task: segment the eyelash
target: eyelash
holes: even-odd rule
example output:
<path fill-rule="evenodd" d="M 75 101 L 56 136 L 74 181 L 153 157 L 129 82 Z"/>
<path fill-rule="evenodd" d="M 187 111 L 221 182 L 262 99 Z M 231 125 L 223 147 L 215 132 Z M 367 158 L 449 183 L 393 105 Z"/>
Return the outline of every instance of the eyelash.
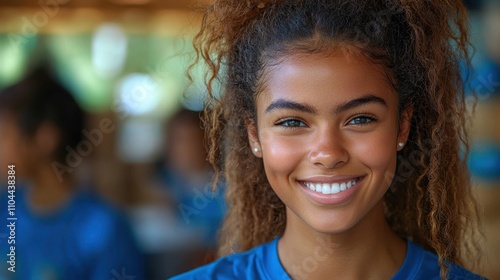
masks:
<path fill-rule="evenodd" d="M 364 119 L 369 121 L 361 123 L 353 124 L 351 125 L 362 126 L 363 126 L 371 124 L 373 122 L 377 121 L 377 119 L 376 118 L 372 116 L 367 113 L 363 113 L 361 114 L 356 116 L 350 119 L 350 120 L 346 123 L 349 124 L 353 121 L 357 119 Z"/>
<path fill-rule="evenodd" d="M 287 118 L 279 120 L 275 125 L 281 127 L 285 129 L 295 129 L 301 127 L 306 127 L 305 122 L 301 121 L 299 118 L 293 117 L 289 117 L 291 118 Z M 377 121 L 377 119 L 367 113 L 361 113 L 361 114 L 354 117 L 350 119 L 347 123 L 352 125 L 359 126 L 363 126 L 368 125 L 376 121 Z M 364 119 L 365 121 L 366 122 L 358 123 L 350 123 L 357 119 Z M 298 125 L 286 125 L 286 123 L 290 122 L 294 121 L 292 122 L 297 122 L 300 124 Z"/>
<path fill-rule="evenodd" d="M 305 125 L 305 123 L 299 119 L 295 117 L 289 117 L 291 118 L 282 119 L 277 122 L 276 125 L 285 129 L 295 129 L 299 127 L 305 127 Z M 285 125 L 285 123 L 290 122 L 292 121 L 297 122 L 304 124 L 304 125 L 295 125 L 293 126 L 289 125 Z"/>

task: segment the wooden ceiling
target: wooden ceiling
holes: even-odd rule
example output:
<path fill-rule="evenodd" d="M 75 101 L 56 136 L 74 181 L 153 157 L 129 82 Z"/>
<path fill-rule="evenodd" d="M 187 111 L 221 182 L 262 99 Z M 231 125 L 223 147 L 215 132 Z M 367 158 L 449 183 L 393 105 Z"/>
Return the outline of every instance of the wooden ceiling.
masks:
<path fill-rule="evenodd" d="M 199 8 L 210 2 L 210 0 L 2 0 L 0 3 L 0 8 L 5 7 L 34 8 L 39 8 L 45 5 L 50 6 L 58 5 L 65 8 L 90 8 L 101 9 L 130 8 L 153 9 L 184 9 L 191 10 Z"/>
<path fill-rule="evenodd" d="M 0 33 L 22 33 L 26 31 L 36 29 L 36 33 L 44 34 L 63 33 L 85 33 L 92 32 L 103 23 L 110 22 L 119 23 L 128 33 L 145 33 L 169 35 L 175 36 L 184 32 L 191 33 L 184 28 L 197 27 L 199 20 L 200 10 L 213 0 L 0 0 Z"/>

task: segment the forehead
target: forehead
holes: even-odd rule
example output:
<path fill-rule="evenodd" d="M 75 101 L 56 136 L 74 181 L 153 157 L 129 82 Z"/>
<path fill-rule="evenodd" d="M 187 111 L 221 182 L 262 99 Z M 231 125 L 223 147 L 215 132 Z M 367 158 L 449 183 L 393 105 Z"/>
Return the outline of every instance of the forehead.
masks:
<path fill-rule="evenodd" d="M 311 103 L 324 103 L 328 101 L 337 102 L 344 102 L 356 97 L 368 94 L 379 96 L 389 103 L 397 104 L 397 97 L 386 70 L 381 63 L 377 63 L 361 54 L 351 54 L 339 52 L 324 54 L 292 54 L 282 58 L 265 70 L 262 81 L 261 90 L 257 98 L 257 102 L 266 100 L 270 102 L 276 99 L 284 98 Z"/>

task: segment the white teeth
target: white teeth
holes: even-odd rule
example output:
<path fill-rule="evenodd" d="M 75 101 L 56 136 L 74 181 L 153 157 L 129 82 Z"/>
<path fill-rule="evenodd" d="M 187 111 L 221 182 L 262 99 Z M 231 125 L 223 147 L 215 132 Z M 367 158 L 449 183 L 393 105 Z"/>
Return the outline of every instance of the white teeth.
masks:
<path fill-rule="evenodd" d="M 329 184 L 323 184 L 322 187 L 322 193 L 325 194 L 331 194 L 331 188 Z"/>
<path fill-rule="evenodd" d="M 327 184 L 329 183 L 304 183 L 306 187 L 313 191 L 314 191 L 325 194 L 335 194 L 344 191 L 348 189 L 357 183 L 357 180 L 352 180 L 346 182 Z"/>
<path fill-rule="evenodd" d="M 341 191 L 339 187 L 339 184 L 337 183 L 333 183 L 332 186 L 332 192 L 333 194 L 338 193 Z"/>

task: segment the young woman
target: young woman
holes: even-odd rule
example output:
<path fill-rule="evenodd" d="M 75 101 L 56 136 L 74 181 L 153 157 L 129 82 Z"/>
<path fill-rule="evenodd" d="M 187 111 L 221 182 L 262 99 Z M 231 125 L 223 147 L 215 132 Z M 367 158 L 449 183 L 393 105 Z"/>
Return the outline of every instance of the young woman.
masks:
<path fill-rule="evenodd" d="M 197 53 L 209 65 L 208 88 L 212 97 L 207 106 L 210 113 L 205 125 L 211 141 L 209 159 L 227 179 L 228 215 L 221 232 L 220 256 L 233 254 L 173 279 L 483 279 L 462 267 L 474 251 L 475 206 L 462 150 L 467 148 L 466 107 L 458 62 L 467 58 L 466 11 L 461 1 L 438 1 L 374 0 L 370 1 L 308 0 L 253 1 L 219 0 L 209 7 L 203 19 L 201 31 L 196 38 Z M 211 89 L 215 80 L 222 80 L 223 90 L 220 96 Z"/>

